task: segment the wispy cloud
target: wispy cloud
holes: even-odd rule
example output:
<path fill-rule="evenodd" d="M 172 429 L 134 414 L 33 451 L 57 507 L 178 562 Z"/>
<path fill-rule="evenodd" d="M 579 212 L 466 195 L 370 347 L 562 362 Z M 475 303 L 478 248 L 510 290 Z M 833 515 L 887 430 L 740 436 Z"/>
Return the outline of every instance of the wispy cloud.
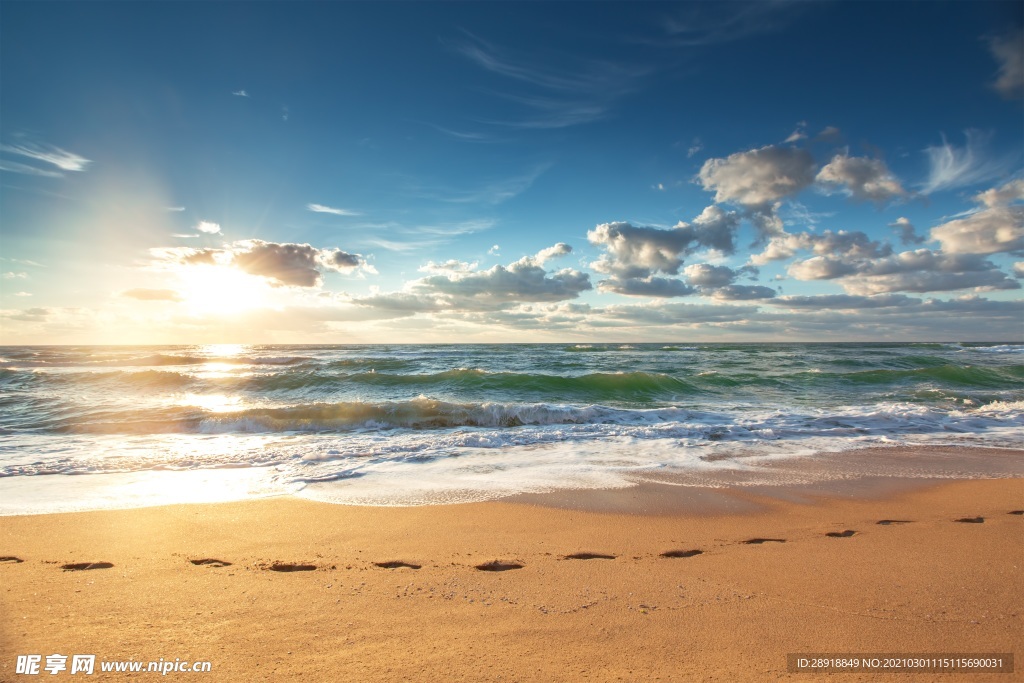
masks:
<path fill-rule="evenodd" d="M 549 62 L 541 65 L 532 57 L 493 45 L 467 32 L 469 40 L 456 48 L 460 53 L 485 70 L 515 82 L 533 91 L 526 95 L 503 92 L 495 94 L 520 104 L 526 113 L 518 119 L 502 121 L 487 121 L 493 124 L 524 128 L 561 128 L 603 119 L 609 114 L 612 103 L 635 89 L 638 80 L 651 71 L 645 67 L 624 65 L 606 60 L 573 58 L 566 56 L 557 56 L 563 64 L 556 66 Z"/>
<path fill-rule="evenodd" d="M 240 97 L 249 98 L 250 96 L 246 90 L 242 89 L 236 91 L 232 91 L 232 95 Z"/>
<path fill-rule="evenodd" d="M 943 134 L 941 145 L 927 147 L 924 151 L 929 161 L 929 174 L 927 180 L 921 185 L 921 193 L 928 194 L 942 190 L 956 189 L 988 181 L 1008 173 L 1019 158 L 1018 153 L 995 157 L 989 151 L 989 144 L 993 135 L 974 129 L 964 130 L 965 144 L 961 148 L 948 142 Z"/>
<path fill-rule="evenodd" d="M 798 3 L 785 0 L 756 0 L 743 2 L 706 2 L 690 3 L 674 13 L 665 17 L 661 25 L 668 37 L 660 43 L 675 46 L 698 46 L 733 42 L 754 35 L 768 33 L 782 29 L 792 21 Z"/>
<path fill-rule="evenodd" d="M 991 86 L 1004 97 L 1008 99 L 1018 99 L 1024 96 L 1024 30 L 1017 29 L 1002 36 L 992 38 L 989 42 L 991 52 L 999 64 L 999 74 Z"/>
<path fill-rule="evenodd" d="M 423 198 L 458 204 L 480 204 L 497 205 L 512 199 L 528 189 L 542 174 L 550 168 L 551 164 L 543 164 L 523 174 L 508 178 L 491 181 L 474 188 L 464 189 L 440 188 L 418 188 L 410 191 Z"/>
<path fill-rule="evenodd" d="M 32 175 L 44 177 L 63 177 L 63 173 L 37 168 L 29 165 L 7 160 L 0 160 L 0 171 L 4 171 L 28 175 Z"/>
<path fill-rule="evenodd" d="M 181 212 L 185 211 L 185 207 L 181 206 L 174 206 L 170 207 L 164 207 L 164 210 L 170 212 Z"/>
<path fill-rule="evenodd" d="M 315 203 L 307 203 L 307 209 L 312 212 L 331 214 L 341 216 L 355 216 L 362 215 L 357 212 L 345 209 L 337 208 Z"/>
<path fill-rule="evenodd" d="M 91 161 L 76 154 L 51 145 L 27 143 L 18 145 L 0 145 L 0 151 L 22 156 L 53 165 L 65 171 L 83 171 Z"/>

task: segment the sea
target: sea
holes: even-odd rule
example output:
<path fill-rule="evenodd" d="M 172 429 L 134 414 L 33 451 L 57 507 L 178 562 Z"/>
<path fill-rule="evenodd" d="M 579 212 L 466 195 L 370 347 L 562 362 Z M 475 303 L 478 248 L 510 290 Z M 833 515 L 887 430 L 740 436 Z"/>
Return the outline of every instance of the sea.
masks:
<path fill-rule="evenodd" d="M 841 453 L 853 463 L 864 447 L 967 446 L 989 449 L 1024 449 L 1024 343 L 940 343 L 560 344 L 422 345 L 344 345 L 70 346 L 0 347 L 0 516 L 292 495 L 341 504 L 391 506 L 462 503 L 559 490 L 621 488 L 645 481 L 702 483 L 722 472 L 745 473 L 744 482 L 757 482 L 767 463 Z"/>

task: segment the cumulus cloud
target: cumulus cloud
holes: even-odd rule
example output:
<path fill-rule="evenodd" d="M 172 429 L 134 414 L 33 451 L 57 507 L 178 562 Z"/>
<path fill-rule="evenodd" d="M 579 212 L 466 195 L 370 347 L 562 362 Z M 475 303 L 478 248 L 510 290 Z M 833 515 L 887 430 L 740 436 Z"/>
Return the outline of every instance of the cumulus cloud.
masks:
<path fill-rule="evenodd" d="M 712 248 L 727 254 L 735 251 L 733 239 L 740 217 L 734 212 L 728 212 L 716 206 L 709 206 L 691 223 L 681 222 L 669 229 L 639 226 L 634 226 L 627 222 L 617 222 L 598 225 L 594 230 L 588 232 L 588 242 L 604 247 L 605 252 L 600 259 L 590 264 L 595 270 L 622 278 L 646 278 L 659 271 L 671 275 L 677 274 L 683 262 L 682 257 L 701 247 Z"/>
<path fill-rule="evenodd" d="M 479 264 L 476 261 L 471 263 L 460 261 L 456 259 L 451 259 L 440 263 L 429 261 L 418 269 L 421 272 L 434 274 L 461 273 L 471 272 L 477 268 Z"/>
<path fill-rule="evenodd" d="M 736 279 L 736 272 L 730 268 L 725 266 L 719 266 L 704 263 L 700 264 L 695 264 L 685 267 L 684 272 L 688 281 L 694 285 L 709 287 L 718 287 L 731 284 Z"/>
<path fill-rule="evenodd" d="M 486 270 L 477 270 L 474 264 L 462 264 L 457 262 L 449 269 L 438 269 L 435 264 L 432 275 L 406 283 L 405 291 L 352 298 L 354 304 L 415 312 L 446 310 L 494 310 L 507 308 L 523 302 L 557 302 L 576 298 L 583 292 L 593 288 L 588 275 L 573 269 L 564 269 L 554 272 L 546 271 L 535 257 L 527 256 L 508 265 L 496 265 Z M 556 251 L 568 253 L 568 245 L 555 245 Z"/>
<path fill-rule="evenodd" d="M 796 233 L 784 233 L 771 237 L 763 253 L 751 255 L 751 262 L 755 265 L 764 265 L 772 261 L 783 260 L 791 257 L 801 250 L 810 251 L 819 256 L 840 257 L 844 259 L 869 258 L 881 258 L 892 254 L 892 248 L 887 244 L 871 239 L 862 231 L 841 231 L 833 232 L 828 230 L 819 235 L 811 232 Z"/>
<path fill-rule="evenodd" d="M 1024 278 L 1024 261 L 1020 261 L 1014 263 L 1012 267 L 1013 271 L 1015 277 L 1020 278 Z"/>
<path fill-rule="evenodd" d="M 602 310 L 603 316 L 615 322 L 637 325 L 686 325 L 732 323 L 741 322 L 756 314 L 759 309 L 755 306 L 722 304 L 704 305 L 676 303 L 613 305 Z"/>
<path fill-rule="evenodd" d="M 1024 30 L 1016 30 L 1005 35 L 992 38 L 989 42 L 990 51 L 1000 65 L 997 77 L 993 84 L 993 88 L 1007 99 L 1018 99 L 1024 97 Z"/>
<path fill-rule="evenodd" d="M 196 229 L 203 233 L 212 234 L 219 234 L 221 231 L 221 226 L 215 222 L 207 221 L 201 221 L 196 225 Z"/>
<path fill-rule="evenodd" d="M 274 286 L 316 287 L 322 283 L 322 272 L 329 270 L 350 274 L 357 271 L 372 273 L 377 271 L 359 254 L 354 254 L 338 249 L 318 249 L 308 244 L 278 243 L 259 240 L 244 240 L 234 242 L 223 247 L 198 249 L 183 247 L 150 249 L 151 253 L 160 261 L 190 266 L 231 266 L 253 275 L 265 278 Z"/>
<path fill-rule="evenodd" d="M 1024 201 L 1024 178 L 1009 182 L 998 188 L 994 188 L 978 194 L 974 199 L 982 208 L 964 217 L 947 222 L 931 229 L 932 238 L 939 241 L 943 250 L 950 253 L 987 254 L 1007 252 L 1012 253 L 1024 253 L 1024 205 L 1015 202 Z"/>
<path fill-rule="evenodd" d="M 762 148 L 733 154 L 724 159 L 714 158 L 706 161 L 699 172 L 699 179 L 705 190 L 715 191 L 715 202 L 733 202 L 744 206 L 765 208 L 780 199 L 797 193 L 814 182 L 816 166 L 811 154 L 805 150 L 788 147 L 768 146 Z"/>
<path fill-rule="evenodd" d="M 907 217 L 900 217 L 888 226 L 897 230 L 901 244 L 907 245 L 914 244 L 920 244 L 926 241 L 925 237 L 917 234 L 914 226 Z"/>
<path fill-rule="evenodd" d="M 613 277 L 599 282 L 598 289 L 603 292 L 610 292 L 630 296 L 638 296 L 663 298 L 689 296 L 698 292 L 698 288 L 689 285 L 680 279 L 651 276 L 644 278 L 627 278 L 621 279 Z"/>
<path fill-rule="evenodd" d="M 817 256 L 790 265 L 787 273 L 800 280 L 840 279 L 840 283 L 849 294 L 870 295 L 901 291 L 922 292 L 952 291 L 972 288 L 980 290 L 1018 289 L 1021 285 L 1001 271 L 991 262 L 976 254 L 947 254 L 926 249 L 903 252 L 879 259 L 849 260 L 823 256 Z"/>
<path fill-rule="evenodd" d="M 965 144 L 962 148 L 949 143 L 943 134 L 941 145 L 929 146 L 924 150 L 929 160 L 929 176 L 920 190 L 925 194 L 968 186 L 987 181 L 1005 174 L 1016 161 L 1016 156 L 993 157 L 988 150 L 992 135 L 972 128 L 964 131 Z"/>
<path fill-rule="evenodd" d="M 157 289 L 137 288 L 122 292 L 121 296 L 138 300 L 153 301 L 169 301 L 176 302 L 181 300 L 181 296 L 173 290 L 165 289 Z"/>
<path fill-rule="evenodd" d="M 565 243 L 558 243 L 540 251 L 533 257 L 533 261 L 540 265 L 544 265 L 549 260 L 567 255 L 572 252 L 572 247 Z"/>
<path fill-rule="evenodd" d="M 863 201 L 883 202 L 907 194 L 899 182 L 892 174 L 882 160 L 863 157 L 850 157 L 845 153 L 837 155 L 819 171 L 816 177 L 818 183 L 828 186 L 839 186 L 845 188 L 855 199 Z"/>

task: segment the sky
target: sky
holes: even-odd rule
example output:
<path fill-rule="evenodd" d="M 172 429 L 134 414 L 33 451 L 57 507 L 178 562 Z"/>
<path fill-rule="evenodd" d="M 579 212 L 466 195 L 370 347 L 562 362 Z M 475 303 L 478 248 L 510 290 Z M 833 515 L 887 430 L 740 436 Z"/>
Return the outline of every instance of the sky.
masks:
<path fill-rule="evenodd" d="M 208 2 L 5 2 L 0 10 L 0 344 L 34 344 L 783 341 L 1024 341 L 1024 13 L 1019 2 Z"/>

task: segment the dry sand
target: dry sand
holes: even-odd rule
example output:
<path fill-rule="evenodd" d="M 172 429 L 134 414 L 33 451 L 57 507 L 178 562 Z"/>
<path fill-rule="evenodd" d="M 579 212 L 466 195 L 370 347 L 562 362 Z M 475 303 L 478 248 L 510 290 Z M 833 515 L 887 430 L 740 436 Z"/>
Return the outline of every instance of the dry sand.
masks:
<path fill-rule="evenodd" d="M 687 509 L 640 513 L 647 498 L 664 502 L 664 488 L 640 488 L 621 493 L 637 502 L 631 513 L 585 510 L 519 501 L 416 508 L 358 508 L 282 498 L 232 503 L 0 518 L 0 556 L 14 557 L 0 564 L 0 681 L 32 680 L 14 673 L 16 654 L 96 654 L 99 660 L 208 660 L 211 674 L 169 673 L 168 679 L 231 681 L 520 681 L 819 680 L 836 676 L 787 672 L 787 652 L 900 653 L 1011 652 L 1024 658 L 1024 514 L 1024 479 L 940 482 L 877 495 L 764 498 L 739 489 L 719 495 L 710 515 Z M 837 680 L 958 680 L 964 676 L 842 674 Z M 1024 680 L 1019 673 L 970 675 L 969 681 Z M 97 674 L 95 680 L 154 679 L 158 674 Z M 62 570 L 62 564 L 111 563 L 106 569 Z M 275 565 L 313 565 L 310 571 L 273 571 Z M 664 552 L 697 550 L 691 557 L 663 557 Z M 505 571 L 478 570 L 496 560 Z M 226 565 L 193 563 L 208 558 Z M 981 517 L 981 524 L 954 521 Z"/>

